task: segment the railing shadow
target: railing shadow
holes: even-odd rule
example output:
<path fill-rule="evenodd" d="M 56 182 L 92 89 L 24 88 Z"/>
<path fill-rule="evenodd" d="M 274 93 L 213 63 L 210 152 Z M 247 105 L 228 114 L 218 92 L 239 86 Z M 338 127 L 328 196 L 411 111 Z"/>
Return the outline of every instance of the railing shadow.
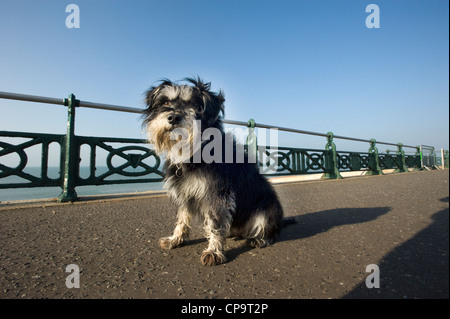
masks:
<path fill-rule="evenodd" d="M 374 298 L 393 299 L 411 299 L 418 298 L 449 299 L 449 209 L 448 207 L 437 212 L 432 216 L 433 220 L 432 224 L 417 234 L 412 238 L 403 244 L 397 247 L 384 257 L 379 265 L 380 275 L 380 288 L 367 288 L 365 282 L 361 283 L 343 298 L 348 299 L 370 299 Z M 440 200 L 448 204 L 449 197 L 445 197 Z"/>

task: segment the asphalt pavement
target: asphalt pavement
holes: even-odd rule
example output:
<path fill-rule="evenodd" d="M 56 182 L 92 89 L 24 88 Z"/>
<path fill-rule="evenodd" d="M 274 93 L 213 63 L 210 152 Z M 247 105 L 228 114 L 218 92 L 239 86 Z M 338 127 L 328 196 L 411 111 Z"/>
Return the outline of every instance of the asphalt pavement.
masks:
<path fill-rule="evenodd" d="M 178 298 L 237 299 L 272 298 L 291 299 L 314 298 L 449 298 L 449 170 L 440 170 L 332 180 L 281 184 L 275 186 L 287 216 L 294 216 L 298 223 L 286 227 L 276 243 L 267 248 L 255 249 L 245 246 L 245 240 L 229 238 L 226 244 L 227 263 L 212 267 L 203 266 L 200 261 L 201 252 L 207 247 L 200 223 L 194 223 L 190 239 L 182 247 L 168 251 L 160 250 L 157 238 L 171 234 L 175 220 L 175 208 L 164 194 L 91 199 L 71 204 L 57 204 L 51 201 L 22 205 L 0 204 L 0 298 Z"/>

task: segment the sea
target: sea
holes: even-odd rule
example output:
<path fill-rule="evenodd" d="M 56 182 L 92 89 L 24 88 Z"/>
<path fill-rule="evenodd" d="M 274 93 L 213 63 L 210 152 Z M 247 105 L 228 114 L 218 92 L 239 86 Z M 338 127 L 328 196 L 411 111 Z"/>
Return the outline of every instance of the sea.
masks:
<path fill-rule="evenodd" d="M 163 182 L 147 182 L 143 183 L 117 184 L 93 186 L 79 186 L 75 188 L 78 196 L 121 194 L 138 193 L 152 191 L 159 191 L 163 190 Z M 60 195 L 62 191 L 61 187 L 33 187 L 31 188 L 12 188 L 0 189 L 0 202 L 43 199 L 56 198 Z M 22 178 L 15 176 L 9 176 L 0 179 L 0 184 L 13 183 L 22 183 L 27 181 Z M 41 167 L 30 167 L 23 170 L 26 173 L 40 178 Z M 48 178 L 59 178 L 59 167 L 48 167 Z M 86 178 L 89 174 L 89 167 L 80 167 L 80 176 Z M 106 167 L 101 167 L 96 169 L 96 174 L 99 175 L 108 170 Z M 126 177 L 116 176 L 117 179 L 124 179 Z"/>

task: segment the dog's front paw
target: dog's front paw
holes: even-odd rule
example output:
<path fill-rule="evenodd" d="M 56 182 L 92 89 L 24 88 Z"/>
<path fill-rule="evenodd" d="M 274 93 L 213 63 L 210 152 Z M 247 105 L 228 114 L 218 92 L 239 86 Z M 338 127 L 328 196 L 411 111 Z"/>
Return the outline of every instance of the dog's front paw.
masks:
<path fill-rule="evenodd" d="M 224 254 L 220 252 L 216 252 L 207 250 L 205 251 L 204 251 L 201 257 L 201 261 L 203 265 L 208 266 L 212 266 L 220 264 L 226 262 L 226 258 Z"/>
<path fill-rule="evenodd" d="M 182 241 L 176 239 L 176 238 L 167 237 L 163 237 L 159 239 L 159 244 L 162 249 L 171 249 L 180 246 Z"/>

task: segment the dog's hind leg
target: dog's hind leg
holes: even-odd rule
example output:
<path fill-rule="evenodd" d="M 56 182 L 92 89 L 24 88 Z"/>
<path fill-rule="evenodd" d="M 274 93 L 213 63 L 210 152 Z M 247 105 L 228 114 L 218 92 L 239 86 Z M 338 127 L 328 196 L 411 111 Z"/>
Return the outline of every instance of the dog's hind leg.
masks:
<path fill-rule="evenodd" d="M 178 247 L 182 244 L 189 234 L 190 225 L 191 219 L 191 215 L 188 210 L 184 207 L 179 207 L 177 215 L 177 222 L 172 236 L 160 238 L 159 243 L 160 247 L 164 249 L 170 249 Z"/>
<path fill-rule="evenodd" d="M 247 240 L 247 244 L 253 247 L 262 248 L 271 245 L 276 239 L 281 229 L 282 223 L 282 219 L 283 215 L 281 207 L 276 201 L 274 205 L 265 211 L 257 212 L 251 217 L 247 223 L 245 228 L 246 232 L 244 236 Z"/>
<path fill-rule="evenodd" d="M 267 217 L 263 214 L 258 214 L 250 218 L 246 226 L 246 233 L 244 237 L 248 238 L 247 239 L 247 244 L 253 247 L 262 248 L 270 245 L 274 241 L 266 236 L 268 226 L 267 223 Z"/>

